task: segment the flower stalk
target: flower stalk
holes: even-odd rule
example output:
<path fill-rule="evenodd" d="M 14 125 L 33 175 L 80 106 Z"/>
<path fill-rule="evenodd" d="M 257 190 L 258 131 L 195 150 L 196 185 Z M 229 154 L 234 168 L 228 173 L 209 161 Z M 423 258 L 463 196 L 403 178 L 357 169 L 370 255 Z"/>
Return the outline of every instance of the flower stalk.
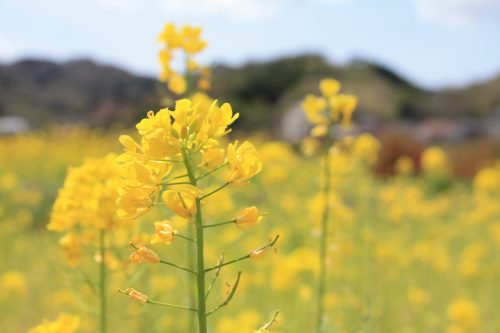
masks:
<path fill-rule="evenodd" d="M 204 252 L 204 238 L 203 221 L 201 207 L 201 197 L 196 197 L 196 213 L 195 217 L 196 239 L 197 239 L 196 246 L 196 258 L 197 274 L 196 278 L 197 292 L 197 302 L 198 306 L 197 309 L 199 333 L 207 333 L 207 324 L 206 301 L 205 297 L 206 293 L 205 288 L 205 275 Z M 197 186 L 197 181 L 192 169 L 189 153 L 185 148 L 182 152 L 184 163 L 192 186 Z"/>
<path fill-rule="evenodd" d="M 330 167 L 329 150 L 332 141 L 328 133 L 327 144 L 325 148 L 323 159 L 324 160 L 323 173 L 324 180 L 323 193 L 323 209 L 321 223 L 319 257 L 319 272 L 317 292 L 317 306 L 316 329 L 316 333 L 323 333 L 324 331 L 323 325 L 324 309 L 324 297 L 326 289 L 327 261 L 327 251 L 329 226 L 330 206 L 329 200 L 330 198 L 330 186 L 331 182 L 330 177 L 331 172 Z"/>
<path fill-rule="evenodd" d="M 326 291 L 327 269 L 327 252 L 330 211 L 331 174 L 330 149 L 333 144 L 332 132 L 336 123 L 345 126 L 350 126 L 352 119 L 352 114 L 356 107 L 358 102 L 356 96 L 339 93 L 342 85 L 337 80 L 331 79 L 322 79 L 319 84 L 319 89 L 322 96 L 317 96 L 310 94 L 306 96 L 302 104 L 307 120 L 314 126 L 311 131 L 312 140 L 319 139 L 324 142 L 323 167 L 323 179 L 324 183 L 323 190 L 323 209 L 320 224 L 319 267 L 319 271 L 317 291 L 316 333 L 324 333 L 324 318 L 325 314 L 324 307 L 324 296 Z"/>
<path fill-rule="evenodd" d="M 107 313 L 106 284 L 106 274 L 105 251 L 105 230 L 101 228 L 99 237 L 100 239 L 99 243 L 101 260 L 100 263 L 99 284 L 100 306 L 100 333 L 106 333 L 107 329 L 107 319 L 106 317 Z"/>

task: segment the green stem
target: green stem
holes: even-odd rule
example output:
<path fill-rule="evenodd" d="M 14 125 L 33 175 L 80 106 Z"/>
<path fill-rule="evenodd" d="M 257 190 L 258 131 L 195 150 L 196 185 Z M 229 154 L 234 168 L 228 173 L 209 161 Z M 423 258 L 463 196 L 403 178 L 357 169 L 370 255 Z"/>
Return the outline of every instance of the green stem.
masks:
<path fill-rule="evenodd" d="M 196 304 L 196 297 L 192 291 L 196 286 L 196 281 L 197 275 L 191 273 L 188 278 L 188 288 L 187 293 L 189 301 L 189 305 L 194 308 Z M 188 268 L 193 270 L 196 265 L 195 254 L 195 248 L 192 243 L 186 242 L 188 259 Z M 197 316 L 197 311 L 194 313 L 188 313 L 188 332 L 195 332 L 197 324 L 196 321 L 196 318 L 191 317 L 194 315 Z M 190 227 L 187 232 L 190 238 L 194 238 L 192 234 L 194 232 Z"/>
<path fill-rule="evenodd" d="M 326 253 L 328 241 L 328 223 L 330 212 L 329 197 L 330 199 L 330 172 L 331 174 L 329 159 L 329 151 L 331 143 L 330 134 L 328 137 L 324 155 L 324 181 L 323 196 L 324 204 L 321 223 L 320 237 L 319 262 L 319 272 L 317 296 L 317 308 L 316 329 L 316 333 L 323 333 L 324 331 L 323 323 L 324 311 L 324 296 L 326 289 L 326 280 L 327 270 L 326 272 L 327 257 Z"/>
<path fill-rule="evenodd" d="M 105 254 L 105 233 L 104 229 L 101 229 L 100 234 L 100 254 L 101 258 L 100 265 L 99 284 L 100 300 L 100 333 L 106 333 L 106 306 L 107 308 L 106 301 L 106 277 Z"/>
<path fill-rule="evenodd" d="M 235 224 L 236 222 L 236 220 L 234 219 L 232 220 L 223 222 L 214 224 L 205 225 L 202 227 L 207 228 L 211 228 L 224 225 L 231 224 Z"/>
<path fill-rule="evenodd" d="M 196 235 L 197 244 L 196 242 L 197 284 L 197 295 L 198 305 L 197 309 L 199 333 L 207 333 L 207 318 L 205 296 L 205 277 L 204 254 L 204 235 L 202 215 L 200 202 L 202 198 L 198 197 L 196 200 L 196 215 L 195 219 Z M 187 150 L 183 150 L 183 157 L 190 182 L 193 186 L 197 186 L 197 181 L 192 170 L 190 161 Z"/>

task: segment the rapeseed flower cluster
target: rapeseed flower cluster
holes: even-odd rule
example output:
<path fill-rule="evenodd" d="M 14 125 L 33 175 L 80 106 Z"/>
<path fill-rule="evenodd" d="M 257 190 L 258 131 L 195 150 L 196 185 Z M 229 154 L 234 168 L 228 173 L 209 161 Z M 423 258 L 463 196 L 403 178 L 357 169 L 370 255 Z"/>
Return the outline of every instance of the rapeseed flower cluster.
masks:
<path fill-rule="evenodd" d="M 197 313 L 199 332 L 207 333 L 207 317 L 229 303 L 234 295 L 240 279 L 240 271 L 225 300 L 211 310 L 207 308 L 206 300 L 213 286 L 213 281 L 208 289 L 204 278 L 207 273 L 214 271 L 216 280 L 222 267 L 246 259 L 256 259 L 262 257 L 268 248 L 274 245 L 277 238 L 239 258 L 224 262 L 223 256 L 213 267 L 207 268 L 205 260 L 206 247 L 204 240 L 206 229 L 233 225 L 245 230 L 262 222 L 262 214 L 256 206 L 245 207 L 224 222 L 206 223 L 206 215 L 201 211 L 211 203 L 212 196 L 232 185 L 239 187 L 248 184 L 250 180 L 262 170 L 262 159 L 253 144 L 248 141 L 229 143 L 226 148 L 221 148 L 221 139 L 231 131 L 230 126 L 238 117 L 227 102 L 221 105 L 202 94 L 195 94 L 192 99 L 179 99 L 173 109 L 166 108 L 155 112 L 151 111 L 136 126 L 139 137 L 137 141 L 129 135 L 121 135 L 119 139 L 125 150 L 118 158 L 121 186 L 118 191 L 117 204 L 117 213 L 120 218 L 136 220 L 156 206 L 166 206 L 175 217 L 186 222 L 188 234 L 182 234 L 173 227 L 174 219 L 164 219 L 154 222 L 154 232 L 151 236 L 150 243 L 168 245 L 180 238 L 192 244 L 196 252 L 193 256 L 197 267 L 192 267 L 162 260 L 158 254 L 142 244 L 132 244 L 135 249 L 129 259 L 134 263 L 160 263 L 177 268 L 191 274 L 196 280 L 196 304 L 177 306 L 156 301 L 130 287 L 120 291 L 143 304 L 148 303 L 180 308 Z M 209 180 L 224 180 L 216 187 L 210 186 Z"/>
<path fill-rule="evenodd" d="M 98 295 L 100 303 L 100 332 L 106 332 L 107 318 L 107 270 L 125 267 L 111 250 L 113 246 L 117 247 L 123 244 L 119 235 L 123 232 L 127 233 L 132 226 L 130 222 L 117 216 L 117 201 L 119 194 L 120 180 L 116 154 L 109 154 L 101 158 L 86 159 L 81 166 L 69 169 L 63 186 L 59 191 L 51 212 L 50 219 L 47 227 L 50 231 L 65 232 L 64 236 L 60 238 L 59 243 L 64 252 L 69 265 L 73 267 L 80 266 L 83 258 L 89 249 L 95 253 L 93 257 L 94 261 L 99 267 L 97 288 L 90 282 L 92 287 L 99 290 Z M 93 281 L 87 277 L 87 281 Z"/>
<path fill-rule="evenodd" d="M 158 58 L 161 65 L 160 81 L 167 82 L 169 89 L 177 95 L 183 95 L 189 88 L 190 80 L 198 79 L 197 88 L 202 90 L 206 90 L 210 89 L 210 68 L 199 65 L 194 58 L 194 56 L 204 50 L 208 43 L 201 38 L 202 29 L 199 27 L 194 27 L 187 24 L 180 29 L 172 23 L 167 23 L 157 39 L 163 46 L 159 53 Z M 185 61 L 184 68 L 185 74 L 174 68 L 177 55 Z"/>
<path fill-rule="evenodd" d="M 99 233 L 116 229 L 127 229 L 131 224 L 115 215 L 117 208 L 116 203 L 119 187 L 118 165 L 114 154 L 109 154 L 102 158 L 88 159 L 80 166 L 69 169 L 63 186 L 60 190 L 51 211 L 50 220 L 47 227 L 50 231 L 61 232 L 65 233 L 60 240 L 60 244 L 65 253 L 68 263 L 72 266 L 76 266 L 79 262 L 83 255 L 85 246 L 99 246 Z M 109 253 L 109 257 L 104 259 L 110 264 L 115 262 Z"/>
<path fill-rule="evenodd" d="M 357 96 L 339 93 L 341 85 L 337 80 L 331 79 L 323 79 L 318 86 L 322 96 L 317 96 L 312 94 L 308 94 L 303 101 L 302 106 L 305 112 L 308 121 L 314 126 L 311 131 L 311 136 L 318 138 L 325 138 L 331 136 L 332 126 L 336 124 L 341 124 L 347 126 L 352 124 L 352 115 L 358 104 Z"/>

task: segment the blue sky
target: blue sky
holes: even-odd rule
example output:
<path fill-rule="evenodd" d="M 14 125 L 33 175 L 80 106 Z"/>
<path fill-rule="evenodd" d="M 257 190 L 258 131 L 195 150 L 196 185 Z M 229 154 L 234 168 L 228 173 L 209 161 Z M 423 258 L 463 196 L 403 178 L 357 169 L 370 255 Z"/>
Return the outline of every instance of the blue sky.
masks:
<path fill-rule="evenodd" d="M 489 78 L 500 73 L 500 0 L 94 0 L 78 1 L 56 0 L 0 0 L 0 61 L 9 62 L 21 58 L 34 56 L 60 60 L 89 57 L 100 62 L 118 65 L 138 74 L 156 75 L 158 68 L 156 61 L 156 37 L 165 22 L 186 23 L 202 26 L 210 46 L 199 59 L 207 63 L 219 62 L 233 64 L 307 52 L 321 53 L 333 63 L 341 63 L 354 58 L 362 58 L 379 62 L 392 68 L 408 78 L 425 87 L 459 86 Z"/>

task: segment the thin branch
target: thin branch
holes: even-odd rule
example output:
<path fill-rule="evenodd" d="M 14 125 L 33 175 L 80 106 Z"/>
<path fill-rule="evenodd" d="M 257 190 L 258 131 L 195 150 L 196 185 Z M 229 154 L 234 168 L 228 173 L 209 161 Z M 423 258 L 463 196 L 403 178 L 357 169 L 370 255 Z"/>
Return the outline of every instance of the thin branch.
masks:
<path fill-rule="evenodd" d="M 190 182 L 175 182 L 171 183 L 165 182 L 167 183 L 163 182 L 162 182 L 158 185 L 163 185 L 168 186 L 177 185 L 190 184 Z"/>
<path fill-rule="evenodd" d="M 188 214 L 191 215 L 189 212 L 189 211 L 185 202 L 180 192 L 177 192 L 178 195 L 180 199 L 183 206 L 183 207 Z"/>
<path fill-rule="evenodd" d="M 178 179 L 188 177 L 188 174 L 181 174 L 183 175 L 179 175 L 171 178 L 166 179 L 161 183 L 165 182 L 168 182 L 169 181 Z"/>
<path fill-rule="evenodd" d="M 233 219 L 233 220 L 222 222 L 214 224 L 212 224 L 204 225 L 203 228 L 211 228 L 224 225 L 228 224 L 232 224 L 236 223 L 236 219 Z"/>
<path fill-rule="evenodd" d="M 190 307 L 186 306 L 172 304 L 155 301 L 149 300 L 148 298 L 147 303 L 164 306 L 173 308 L 182 309 L 194 312 L 197 312 L 197 309 L 195 308 Z"/>
<path fill-rule="evenodd" d="M 226 266 L 243 260 L 251 258 L 252 253 L 254 252 L 258 252 L 270 247 L 273 247 L 275 243 L 276 243 L 280 236 L 278 234 L 274 239 L 265 245 L 253 251 L 246 255 L 241 257 L 215 266 L 205 269 L 205 273 L 206 273 L 219 268 L 220 267 Z"/>
<path fill-rule="evenodd" d="M 196 179 L 198 181 L 215 172 L 224 167 L 228 165 L 227 161 L 226 163 L 224 163 L 210 171 L 200 176 Z"/>
<path fill-rule="evenodd" d="M 186 310 L 194 312 L 197 312 L 197 309 L 195 308 L 190 307 L 186 306 L 172 304 L 166 303 L 161 302 L 148 299 L 147 298 L 146 303 L 163 306 L 173 308 Z M 119 292 L 125 294 L 125 295 L 129 295 L 129 294 L 126 290 L 118 289 Z"/>
<path fill-rule="evenodd" d="M 260 328 L 258 329 L 261 330 L 266 330 L 270 328 L 274 323 L 277 323 L 277 317 L 279 313 L 279 311 L 277 310 L 274 315 L 272 319 Z"/>
<path fill-rule="evenodd" d="M 182 163 L 182 161 L 167 159 L 154 159 L 151 161 L 159 162 L 163 162 L 178 163 Z"/>
<path fill-rule="evenodd" d="M 210 311 L 208 312 L 206 316 L 208 316 L 215 312 L 221 308 L 228 305 L 232 298 L 233 298 L 239 284 L 240 279 L 241 275 L 241 271 L 239 271 L 235 282 L 231 290 L 224 301 L 219 305 Z"/>
<path fill-rule="evenodd" d="M 97 290 L 94 284 L 88 275 L 84 270 L 80 268 L 78 271 L 79 271 L 83 279 L 83 280 L 95 294 L 97 294 Z"/>
<path fill-rule="evenodd" d="M 195 243 L 196 243 L 196 240 L 192 238 L 188 237 L 178 233 L 179 232 L 175 232 L 174 235 L 176 236 L 192 242 Z"/>
<path fill-rule="evenodd" d="M 219 258 L 217 265 L 219 266 L 214 275 L 205 295 L 205 299 L 208 299 L 208 297 L 213 288 L 218 277 L 222 268 L 221 264 L 223 263 L 224 259 L 224 253 L 223 251 L 221 255 Z"/>
<path fill-rule="evenodd" d="M 160 263 L 165 264 L 170 266 L 175 267 L 184 271 L 188 272 L 192 274 L 197 275 L 197 272 L 194 271 L 187 268 L 185 268 L 176 264 L 163 260 L 160 260 Z"/>
<path fill-rule="evenodd" d="M 200 197 L 200 200 L 202 200 L 212 195 L 225 188 L 226 187 L 232 183 L 230 182 L 226 182 L 225 184 L 206 194 Z"/>

